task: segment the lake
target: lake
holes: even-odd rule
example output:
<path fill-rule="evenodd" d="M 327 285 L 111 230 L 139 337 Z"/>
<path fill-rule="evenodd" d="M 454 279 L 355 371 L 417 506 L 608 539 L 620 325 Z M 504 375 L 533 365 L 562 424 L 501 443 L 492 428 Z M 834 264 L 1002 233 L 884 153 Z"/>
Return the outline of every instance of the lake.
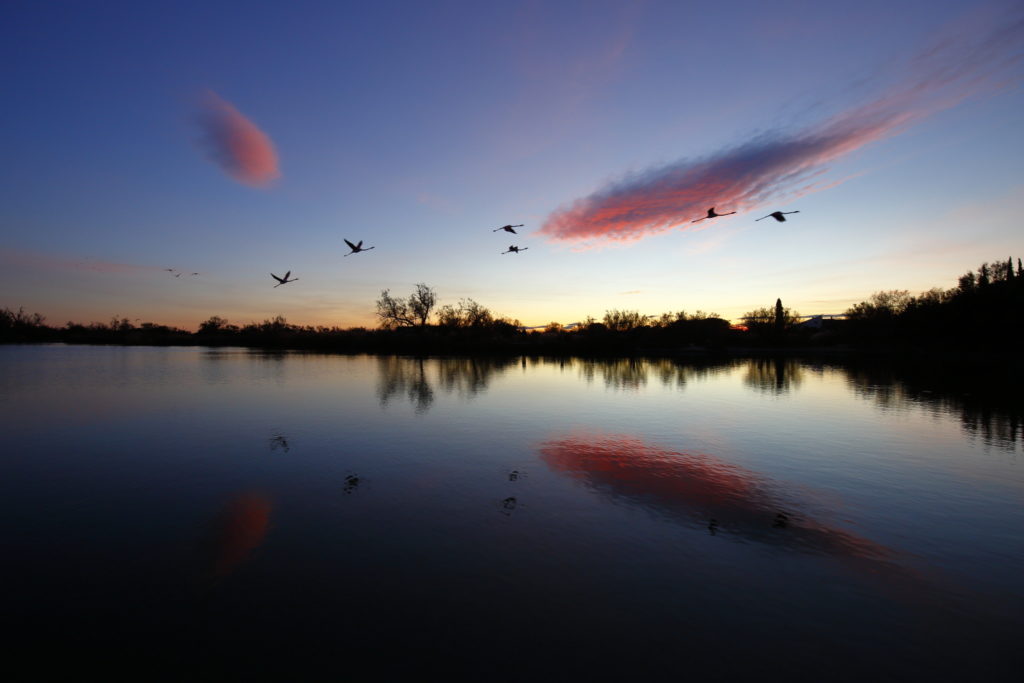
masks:
<path fill-rule="evenodd" d="M 0 419 L 4 434 L 5 620 L 19 633 L 11 643 L 25 680 L 116 679 L 416 680 L 457 675 L 483 680 L 730 680 L 773 677 L 794 680 L 1016 680 L 1024 666 L 1024 461 L 1020 404 L 1012 384 L 998 389 L 940 365 L 912 371 L 865 361 L 767 359 L 649 360 L 414 358 L 272 353 L 233 349 L 56 346 L 0 346 Z"/>

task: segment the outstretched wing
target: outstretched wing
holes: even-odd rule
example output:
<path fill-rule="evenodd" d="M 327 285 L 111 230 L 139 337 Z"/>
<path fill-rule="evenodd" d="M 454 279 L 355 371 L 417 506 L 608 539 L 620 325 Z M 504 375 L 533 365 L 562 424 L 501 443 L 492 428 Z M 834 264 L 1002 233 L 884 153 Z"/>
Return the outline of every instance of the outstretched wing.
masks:
<path fill-rule="evenodd" d="M 361 249 L 362 248 L 363 240 L 361 240 L 357 243 L 356 247 L 357 249 Z"/>
<path fill-rule="evenodd" d="M 353 250 L 357 250 L 357 246 L 353 244 L 353 243 L 346 239 L 344 239 L 345 243 Z"/>
<path fill-rule="evenodd" d="M 284 279 L 279 277 L 272 273 L 270 273 L 272 277 L 280 283 L 284 283 Z"/>
<path fill-rule="evenodd" d="M 289 278 L 291 273 L 290 269 L 288 272 L 287 270 L 285 277 L 284 275 L 284 279 L 286 282 Z"/>
<path fill-rule="evenodd" d="M 510 225 L 505 228 L 508 232 L 515 234 L 517 234 L 517 231 L 514 230 L 513 226 Z"/>

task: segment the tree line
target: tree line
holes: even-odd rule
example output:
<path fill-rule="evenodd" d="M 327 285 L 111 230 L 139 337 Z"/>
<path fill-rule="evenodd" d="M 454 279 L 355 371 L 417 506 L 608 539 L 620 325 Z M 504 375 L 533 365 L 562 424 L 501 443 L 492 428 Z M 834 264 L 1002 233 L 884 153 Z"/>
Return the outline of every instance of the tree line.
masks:
<path fill-rule="evenodd" d="M 957 286 L 947 290 L 934 288 L 913 297 L 907 290 L 880 291 L 845 311 L 846 320 L 826 320 L 817 325 L 802 324 L 800 315 L 777 299 L 774 306 L 757 307 L 743 316 L 743 325 L 733 326 L 715 313 L 678 311 L 649 315 L 633 310 L 608 309 L 600 320 L 589 317 L 569 328 L 553 321 L 540 330 L 526 331 L 518 320 L 499 315 L 469 297 L 439 307 L 437 291 L 419 282 L 408 296 L 397 296 L 384 289 L 376 302 L 377 329 L 292 325 L 282 316 L 239 326 L 216 314 L 201 323 L 196 332 L 114 316 L 108 323 L 47 325 L 42 315 L 6 308 L 0 310 L 0 343 L 56 342 L 92 344 L 238 346 L 376 353 L 502 353 L 601 354 L 670 353 L 689 348 L 715 349 L 844 346 L 861 348 L 941 347 L 957 349 L 1015 348 L 1024 330 L 1024 273 L 1020 259 L 985 263 L 959 277 Z"/>

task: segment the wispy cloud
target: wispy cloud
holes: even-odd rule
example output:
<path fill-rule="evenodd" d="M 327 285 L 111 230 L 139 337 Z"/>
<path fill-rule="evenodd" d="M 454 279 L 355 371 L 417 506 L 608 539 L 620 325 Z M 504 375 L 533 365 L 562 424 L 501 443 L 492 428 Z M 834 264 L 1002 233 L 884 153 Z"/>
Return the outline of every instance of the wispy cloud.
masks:
<path fill-rule="evenodd" d="M 200 143 L 209 158 L 231 177 L 244 184 L 256 187 L 265 186 L 280 176 L 276 151 L 270 138 L 231 104 L 208 90 L 203 98 L 197 120 L 202 133 Z"/>
<path fill-rule="evenodd" d="M 955 105 L 972 96 L 1000 89 L 1020 79 L 1014 68 L 1020 63 L 1024 22 L 1019 13 L 1011 17 L 989 17 L 982 27 L 977 19 L 967 20 L 917 55 L 908 65 L 904 78 L 874 99 L 800 131 L 763 133 L 746 142 L 699 159 L 686 159 L 629 175 L 551 213 L 540 232 L 551 239 L 593 243 L 634 240 L 680 227 L 687 229 L 713 205 L 721 212 L 750 210 L 768 203 L 785 201 L 837 185 L 824 177 L 830 164 L 874 142 L 896 135 L 932 114 Z"/>
<path fill-rule="evenodd" d="M 40 269 L 74 271 L 92 272 L 104 274 L 122 274 L 152 272 L 158 272 L 163 269 L 159 266 L 132 264 L 69 257 L 37 252 L 18 250 L 7 248 L 0 248 L 0 262 L 8 266 L 32 269 Z"/>

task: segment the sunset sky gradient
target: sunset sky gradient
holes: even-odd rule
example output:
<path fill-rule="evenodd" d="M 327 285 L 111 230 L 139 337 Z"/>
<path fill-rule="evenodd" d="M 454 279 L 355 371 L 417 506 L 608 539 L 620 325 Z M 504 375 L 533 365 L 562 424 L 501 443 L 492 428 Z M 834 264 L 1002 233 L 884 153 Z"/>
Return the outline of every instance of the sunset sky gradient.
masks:
<path fill-rule="evenodd" d="M 468 297 L 526 324 L 569 323 L 616 308 L 648 313 L 704 309 L 731 318 L 781 299 L 802 313 L 838 313 L 877 290 L 952 287 L 958 274 L 982 261 L 1024 255 L 1024 147 L 1022 143 L 1024 15 L 1019 3 L 952 0 L 859 3 L 759 2 L 651 2 L 379 3 L 304 2 L 278 6 L 184 3 L 9 3 L 0 16 L 5 102 L 0 118 L 5 163 L 0 169 L 0 305 L 40 312 L 52 324 L 123 316 L 193 328 L 213 314 L 240 323 L 281 315 L 301 324 L 374 325 L 374 302 L 383 288 L 402 295 L 422 281 L 436 288 L 441 304 Z M 753 220 L 774 210 L 801 211 L 785 223 Z M 345 238 L 377 248 L 345 260 Z M 269 273 L 289 271 L 301 281 L 276 289 Z M 505 223 L 525 223 L 518 236 L 490 232 Z M 733 215 L 692 224 L 712 206 Z M 500 256 L 511 242 L 529 250 Z M 201 274 L 177 279 L 164 268 Z"/>

